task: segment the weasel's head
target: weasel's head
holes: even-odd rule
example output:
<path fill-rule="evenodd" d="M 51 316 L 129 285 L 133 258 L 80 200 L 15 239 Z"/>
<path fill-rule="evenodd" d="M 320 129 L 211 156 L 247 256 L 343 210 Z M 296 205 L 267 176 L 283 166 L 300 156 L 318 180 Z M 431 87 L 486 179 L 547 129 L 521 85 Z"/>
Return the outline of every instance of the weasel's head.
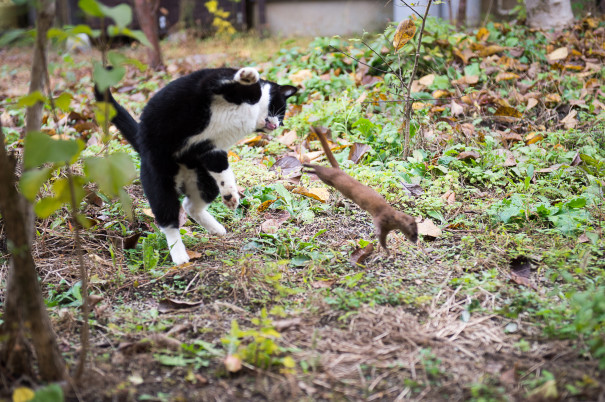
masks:
<path fill-rule="evenodd" d="M 262 81 L 261 85 L 262 89 L 259 118 L 257 122 L 257 130 L 267 132 L 273 131 L 281 125 L 283 121 L 287 107 L 287 99 L 292 96 L 297 92 L 297 88 L 289 85 L 279 85 L 275 83 L 266 81 Z"/>

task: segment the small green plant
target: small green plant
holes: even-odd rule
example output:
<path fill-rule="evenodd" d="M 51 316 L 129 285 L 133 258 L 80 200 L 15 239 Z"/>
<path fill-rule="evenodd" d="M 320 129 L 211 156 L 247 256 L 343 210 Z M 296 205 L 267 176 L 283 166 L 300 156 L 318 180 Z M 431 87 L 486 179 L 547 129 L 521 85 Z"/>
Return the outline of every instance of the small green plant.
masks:
<path fill-rule="evenodd" d="M 295 362 L 290 356 L 280 357 L 279 355 L 283 352 L 283 348 L 275 341 L 281 337 L 280 333 L 275 329 L 274 325 L 265 308 L 261 310 L 260 318 L 255 318 L 251 320 L 257 328 L 246 330 L 241 330 L 236 320 L 231 321 L 231 331 L 224 337 L 220 339 L 226 349 L 227 355 L 244 361 L 260 368 L 268 369 L 274 366 L 281 366 L 287 369 L 291 369 L 295 366 Z"/>

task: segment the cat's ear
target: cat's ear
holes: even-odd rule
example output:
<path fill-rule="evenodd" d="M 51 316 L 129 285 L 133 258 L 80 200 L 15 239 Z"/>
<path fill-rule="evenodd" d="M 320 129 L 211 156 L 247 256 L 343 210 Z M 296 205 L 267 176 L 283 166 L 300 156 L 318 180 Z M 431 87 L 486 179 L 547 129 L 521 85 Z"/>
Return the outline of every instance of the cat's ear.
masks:
<path fill-rule="evenodd" d="M 293 86 L 289 85 L 281 85 L 279 89 L 283 97 L 284 95 L 284 98 L 288 98 L 292 96 L 297 92 L 297 88 Z"/>

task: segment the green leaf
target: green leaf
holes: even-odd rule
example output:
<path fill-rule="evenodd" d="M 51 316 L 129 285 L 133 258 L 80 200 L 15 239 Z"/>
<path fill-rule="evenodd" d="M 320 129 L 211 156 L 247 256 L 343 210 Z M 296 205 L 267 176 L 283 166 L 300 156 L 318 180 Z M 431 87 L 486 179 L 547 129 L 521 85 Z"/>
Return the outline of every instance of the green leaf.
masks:
<path fill-rule="evenodd" d="M 128 36 L 134 39 L 135 39 L 145 46 L 152 48 L 153 47 L 143 32 L 139 30 L 131 30 L 127 28 L 123 28 L 120 33 L 126 36 Z"/>
<path fill-rule="evenodd" d="M 70 105 L 73 97 L 70 93 L 64 92 L 59 96 L 59 97 L 55 99 L 55 105 L 60 109 L 65 112 L 69 111 Z"/>
<path fill-rule="evenodd" d="M 41 132 L 31 132 L 25 137 L 24 156 L 24 167 L 27 169 L 37 167 L 45 163 L 55 163 L 59 164 L 68 163 L 72 163 L 78 156 L 80 152 L 84 149 L 85 145 L 81 140 L 54 140 L 47 135 Z"/>
<path fill-rule="evenodd" d="M 91 16 L 97 17 L 101 18 L 105 16 L 101 8 L 101 4 L 94 0 L 80 0 L 78 3 L 79 8 L 85 13 Z"/>
<path fill-rule="evenodd" d="M 22 37 L 25 37 L 26 30 L 22 29 L 13 29 L 7 31 L 1 36 L 0 37 L 0 47 L 3 47 Z"/>
<path fill-rule="evenodd" d="M 23 96 L 18 99 L 18 107 L 30 107 L 34 105 L 39 102 L 46 103 L 48 99 L 39 91 L 35 91 L 27 95 Z"/>
<path fill-rule="evenodd" d="M 579 198 L 574 199 L 567 202 L 566 205 L 569 208 L 575 209 L 582 208 L 586 205 L 586 199 L 584 198 L 579 197 Z"/>
<path fill-rule="evenodd" d="M 103 102 L 97 102 L 95 109 L 94 107 L 95 118 L 98 124 L 102 127 L 104 127 L 106 121 L 110 121 L 116 116 L 117 112 L 114 107 L 111 103 Z"/>
<path fill-rule="evenodd" d="M 40 200 L 36 203 L 34 207 L 34 211 L 38 217 L 43 219 L 49 216 L 63 205 L 61 201 L 53 197 L 47 197 Z"/>
<path fill-rule="evenodd" d="M 99 3 L 100 11 L 107 17 L 112 18 L 120 30 L 126 28 L 132 21 L 132 11 L 131 7 L 127 4 L 120 4 L 114 7 L 109 7 Z"/>
<path fill-rule="evenodd" d="M 131 220 L 134 218 L 132 212 L 132 201 L 128 193 L 122 188 L 119 191 L 119 198 L 122 205 L 122 209 L 126 215 L 129 220 Z"/>
<path fill-rule="evenodd" d="M 61 386 L 57 384 L 51 384 L 37 390 L 33 399 L 30 400 L 30 402 L 63 402 L 64 400 L 63 392 Z"/>
<path fill-rule="evenodd" d="M 47 32 L 47 38 L 50 39 L 58 38 L 61 41 L 65 41 L 68 37 L 68 35 L 66 31 L 62 29 L 58 28 L 50 28 Z"/>
<path fill-rule="evenodd" d="M 100 92 L 104 92 L 106 90 L 110 87 L 116 85 L 124 76 L 126 71 L 124 67 L 120 65 L 114 66 L 113 65 L 113 69 L 109 70 L 103 67 L 103 66 L 100 62 L 96 61 L 93 68 L 93 78 Z"/>
<path fill-rule="evenodd" d="M 122 187 L 130 183 L 136 176 L 136 170 L 130 156 L 124 153 L 115 153 L 104 157 L 90 157 L 85 159 L 84 164 L 84 170 L 88 180 L 97 183 L 101 191 L 113 197 L 120 196 L 120 191 Z"/>
<path fill-rule="evenodd" d="M 48 167 L 46 168 L 36 169 L 25 171 L 22 175 L 19 182 L 19 186 L 22 193 L 29 201 L 33 201 L 37 195 L 39 191 L 41 186 L 49 179 L 52 169 L 53 168 Z"/>
<path fill-rule="evenodd" d="M 71 191 L 68 178 L 57 179 L 53 184 L 52 189 L 54 194 L 54 198 L 64 204 L 71 204 L 72 199 L 71 195 Z M 76 208 L 85 196 L 86 192 L 84 188 L 85 183 L 83 177 L 79 176 L 72 176 L 72 180 L 74 181 L 74 185 Z"/>

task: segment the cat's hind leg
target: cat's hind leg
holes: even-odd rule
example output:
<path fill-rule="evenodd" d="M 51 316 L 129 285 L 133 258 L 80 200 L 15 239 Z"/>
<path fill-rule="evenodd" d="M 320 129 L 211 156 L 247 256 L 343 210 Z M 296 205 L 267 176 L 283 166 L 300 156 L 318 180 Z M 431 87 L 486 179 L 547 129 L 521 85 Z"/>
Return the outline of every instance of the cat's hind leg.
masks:
<path fill-rule="evenodd" d="M 226 235 L 226 229 L 207 211 L 208 203 L 204 202 L 201 198 L 194 196 L 190 197 L 186 197 L 183 202 L 183 206 L 187 214 L 194 220 L 203 227 L 211 234 L 222 236 Z"/>
<path fill-rule="evenodd" d="M 146 163 L 142 160 L 141 171 L 141 180 L 146 195 L 157 223 L 160 229 L 165 235 L 173 262 L 178 265 L 184 264 L 190 260 L 181 237 L 179 229 L 179 219 L 180 205 L 177 190 L 176 192 L 174 177 L 169 175 L 163 174 Z"/>

